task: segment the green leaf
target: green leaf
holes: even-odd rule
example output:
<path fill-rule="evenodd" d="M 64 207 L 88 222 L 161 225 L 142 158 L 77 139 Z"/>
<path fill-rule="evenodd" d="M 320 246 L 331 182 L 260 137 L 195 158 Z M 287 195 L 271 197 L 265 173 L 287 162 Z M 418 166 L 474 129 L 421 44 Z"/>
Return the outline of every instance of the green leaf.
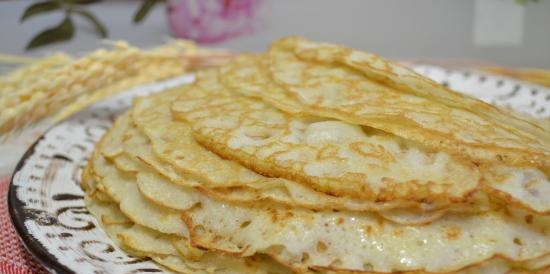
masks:
<path fill-rule="evenodd" d="M 42 2 L 36 3 L 28 7 L 24 12 L 21 18 L 20 17 L 20 22 L 22 22 L 29 18 L 39 14 L 45 13 L 56 10 L 60 9 L 61 7 L 58 2 L 47 1 L 46 2 Z"/>
<path fill-rule="evenodd" d="M 85 10 L 74 10 L 75 13 L 81 16 L 89 21 L 95 27 L 96 31 L 100 36 L 102 38 L 103 38 L 107 37 L 108 33 L 108 32 L 105 26 L 91 13 Z"/>
<path fill-rule="evenodd" d="M 70 17 L 66 16 L 64 20 L 58 25 L 52 28 L 45 30 L 34 37 L 29 43 L 26 47 L 26 50 L 34 49 L 35 48 L 49 44 L 57 42 L 69 40 L 73 37 L 75 30 L 74 25 Z"/>
<path fill-rule="evenodd" d="M 156 4 L 160 1 L 158 0 L 144 0 L 142 4 L 134 15 L 133 20 L 134 23 L 140 23 L 145 18 L 152 8 Z"/>

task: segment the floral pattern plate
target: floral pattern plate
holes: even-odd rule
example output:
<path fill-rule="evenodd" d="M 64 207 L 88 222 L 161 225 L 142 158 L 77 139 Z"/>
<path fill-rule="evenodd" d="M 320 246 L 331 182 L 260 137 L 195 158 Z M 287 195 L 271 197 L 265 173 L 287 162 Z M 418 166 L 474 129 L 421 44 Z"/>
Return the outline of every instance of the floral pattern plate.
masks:
<path fill-rule="evenodd" d="M 146 273 L 163 272 L 160 268 L 149 260 L 129 256 L 117 248 L 86 209 L 83 200 L 83 192 L 79 186 L 81 173 L 89 158 L 96 142 L 109 127 L 116 116 L 130 106 L 133 97 L 141 96 L 193 81 L 193 76 L 187 75 L 132 90 L 94 105 L 67 120 L 52 127 L 29 148 L 16 167 L 9 191 L 9 209 L 12 220 L 19 235 L 27 249 L 52 273 L 76 273 L 89 274 L 116 273 Z M 469 94 L 494 104 L 507 106 L 540 118 L 550 118 L 550 89 L 518 82 L 507 78 L 456 70 L 448 70 L 431 66 L 414 66 L 414 70 L 456 90 Z"/>

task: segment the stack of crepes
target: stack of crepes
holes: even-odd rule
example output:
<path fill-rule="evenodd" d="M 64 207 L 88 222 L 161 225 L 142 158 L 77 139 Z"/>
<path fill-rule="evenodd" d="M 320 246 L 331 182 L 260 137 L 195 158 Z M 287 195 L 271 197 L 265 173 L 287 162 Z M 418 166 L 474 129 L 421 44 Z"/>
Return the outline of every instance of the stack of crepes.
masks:
<path fill-rule="evenodd" d="M 88 207 L 118 244 L 132 254 L 149 257 L 169 269 L 183 273 L 479 273 L 488 274 L 517 273 L 548 273 L 550 269 L 550 134 L 544 125 L 452 91 L 407 69 L 374 55 L 340 46 L 291 37 L 274 42 L 267 53 L 242 56 L 218 69 L 198 72 L 195 83 L 136 100 L 132 108 L 118 119 L 100 142 L 84 172 L 82 184 L 87 193 Z"/>

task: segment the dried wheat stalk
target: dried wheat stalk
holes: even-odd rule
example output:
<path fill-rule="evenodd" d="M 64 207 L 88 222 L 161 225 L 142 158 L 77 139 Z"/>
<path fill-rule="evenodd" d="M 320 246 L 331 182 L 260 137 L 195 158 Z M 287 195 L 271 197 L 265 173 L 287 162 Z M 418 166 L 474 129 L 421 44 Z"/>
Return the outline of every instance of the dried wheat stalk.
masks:
<path fill-rule="evenodd" d="M 67 56 L 62 54 L 52 56 L 20 69 L 0 79 L 0 135 L 9 134 L 36 121 L 56 114 L 55 120 L 60 120 L 96 101 L 133 87 L 177 76 L 203 66 L 214 66 L 226 60 L 230 55 L 224 52 L 204 50 L 187 41 L 177 40 L 154 49 L 143 51 L 129 45 L 125 42 L 114 42 L 111 50 L 100 49 L 80 58 L 74 60 Z"/>

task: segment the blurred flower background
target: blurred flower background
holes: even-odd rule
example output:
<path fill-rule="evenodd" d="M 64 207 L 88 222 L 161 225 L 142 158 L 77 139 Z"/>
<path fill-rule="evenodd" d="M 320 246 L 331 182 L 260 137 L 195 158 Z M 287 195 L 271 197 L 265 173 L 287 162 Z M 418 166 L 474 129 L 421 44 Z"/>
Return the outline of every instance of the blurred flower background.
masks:
<path fill-rule="evenodd" d="M 220 42 L 247 33 L 251 33 L 254 29 L 255 16 L 259 8 L 260 0 L 205 0 L 201 1 L 193 0 L 169 0 L 167 4 L 168 6 L 168 16 L 172 33 L 177 37 L 191 39 L 203 43 L 207 43 Z"/>
<path fill-rule="evenodd" d="M 229 38 L 235 37 L 253 30 L 255 16 L 261 0 L 143 0 L 133 16 L 133 23 L 140 24 L 157 4 L 164 4 L 172 34 L 176 37 L 194 40 L 203 43 L 221 42 Z M 94 13 L 89 11 L 88 5 L 99 3 L 101 0 L 44 0 L 37 2 L 30 2 L 20 19 L 21 24 L 31 18 L 50 13 L 59 12 L 64 15 L 60 23 L 45 29 L 34 36 L 25 47 L 28 50 L 54 43 L 71 40 L 76 32 L 75 23 L 75 18 L 81 18 L 91 24 L 95 33 L 101 38 L 106 38 L 109 32 L 105 25 Z"/>

